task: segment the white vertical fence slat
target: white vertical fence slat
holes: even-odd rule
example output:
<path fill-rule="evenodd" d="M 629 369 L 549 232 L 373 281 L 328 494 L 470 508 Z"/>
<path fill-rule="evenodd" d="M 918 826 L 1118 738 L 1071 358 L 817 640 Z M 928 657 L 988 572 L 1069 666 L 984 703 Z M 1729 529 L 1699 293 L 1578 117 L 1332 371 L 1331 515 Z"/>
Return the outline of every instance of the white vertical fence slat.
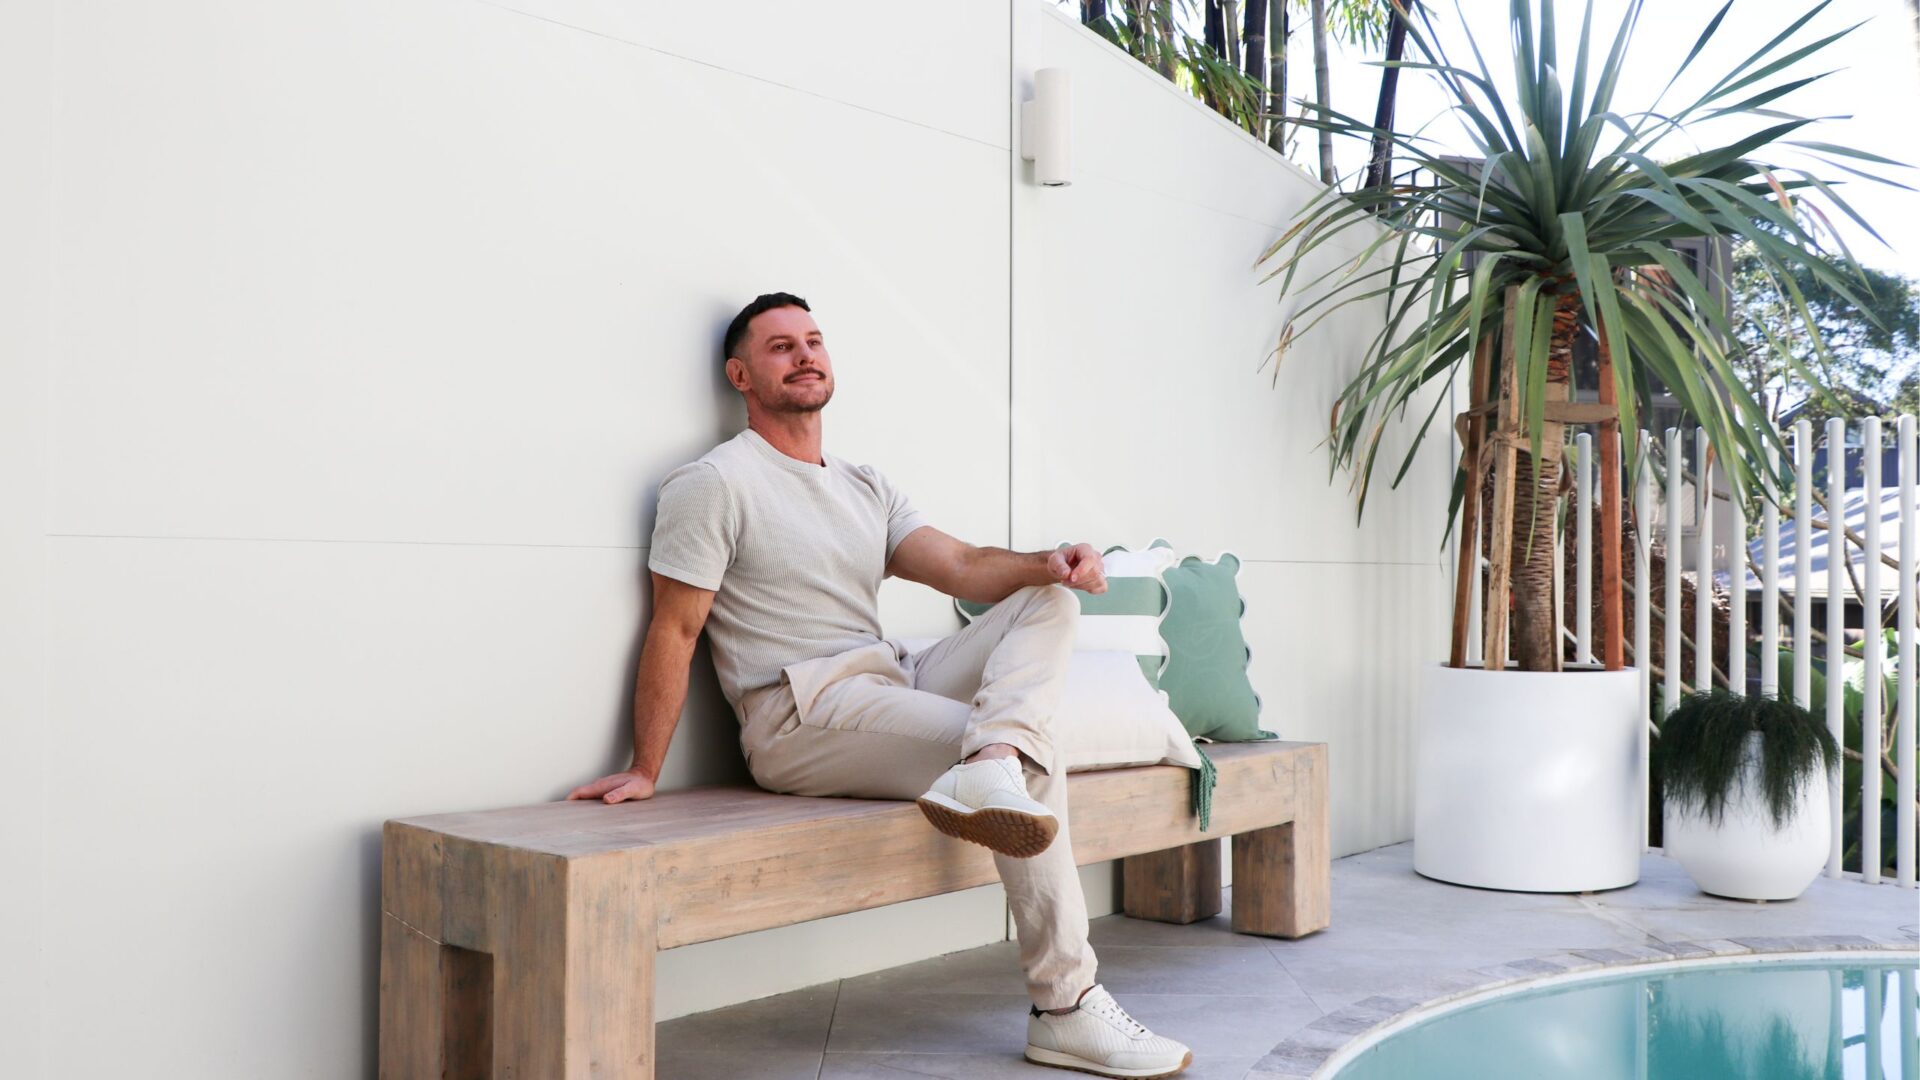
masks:
<path fill-rule="evenodd" d="M 1916 731 L 1920 724 L 1920 435 L 1915 417 L 1902 416 L 1898 424 L 1897 529 L 1899 576 L 1892 598 L 1885 596 L 1882 561 L 1893 561 L 1884 548 L 1881 420 L 1862 420 L 1861 486 L 1855 493 L 1864 511 L 1857 541 L 1847 537 L 1847 421 L 1835 417 L 1825 422 L 1827 520 L 1815 521 L 1817 430 L 1809 420 L 1798 420 L 1791 429 L 1792 626 L 1782 628 L 1781 502 L 1779 449 L 1770 446 L 1759 490 L 1762 515 L 1757 543 L 1748 541 L 1744 506 L 1732 501 L 1728 533 L 1729 662 L 1723 676 L 1736 693 L 1746 689 L 1748 645 L 1756 643 L 1757 685 L 1762 695 L 1778 695 L 1782 689 L 1781 649 L 1791 647 L 1791 697 L 1804 708 L 1821 709 L 1836 741 L 1843 737 L 1849 664 L 1863 685 L 1864 745 L 1855 749 L 1871 764 L 1883 759 L 1881 724 L 1870 722 L 1891 703 L 1895 717 L 1891 753 L 1897 829 L 1894 877 L 1900 887 L 1916 887 Z M 1659 710 L 1654 711 L 1651 566 L 1655 535 L 1655 439 L 1650 431 L 1637 433 L 1640 468 L 1631 478 L 1633 523 L 1632 663 L 1640 670 L 1641 707 L 1650 716 L 1671 713 L 1690 684 L 1683 667 L 1682 568 L 1686 560 L 1684 441 L 1681 430 L 1665 431 L 1664 542 L 1666 569 L 1661 606 L 1665 616 Z M 1712 689 L 1717 674 L 1713 661 L 1715 577 L 1714 474 L 1704 434 L 1696 431 L 1694 567 L 1697 585 L 1691 689 Z M 1573 631 L 1562 613 L 1562 634 L 1574 638 L 1576 661 L 1592 662 L 1594 448 L 1584 433 L 1575 439 L 1575 558 Z M 1827 876 L 1841 877 L 1844 810 L 1841 769 L 1828 775 L 1832 819 Z M 1824 701 L 1813 701 L 1814 602 L 1826 597 L 1823 656 L 1828 676 Z M 1856 595 L 1864 602 L 1863 660 L 1848 657 L 1847 612 Z M 1746 579 L 1750 569 L 1760 584 L 1758 641 L 1747 640 Z M 1862 806 L 1879 806 L 1884 788 L 1882 768 L 1863 769 Z M 1880 851 L 1880 814 L 1863 813 L 1858 839 L 1864 852 Z M 1890 658 L 1879 630 L 1891 605 L 1898 629 Z M 1884 877 L 1878 858 L 1867 858 L 1860 878 L 1872 884 Z M 1651 779 L 1644 741 L 1639 768 L 1643 793 Z M 1824 590 L 1815 561 L 1816 545 L 1824 547 Z M 1651 822 L 1641 813 L 1642 841 L 1649 839 Z M 1894 702 L 1885 700 L 1891 678 Z"/>
<path fill-rule="evenodd" d="M 1552 596 L 1553 618 L 1555 630 L 1554 650 L 1557 657 L 1564 659 L 1566 651 L 1567 634 L 1564 545 L 1556 541 L 1552 546 Z"/>
<path fill-rule="evenodd" d="M 1769 473 L 1762 483 L 1761 632 L 1758 655 L 1760 691 L 1763 696 L 1776 697 L 1779 691 L 1779 536 L 1778 490 L 1771 477 L 1780 468 L 1777 450 L 1770 445 L 1767 454 Z M 1746 559 L 1740 533 L 1736 533 L 1734 543 L 1742 547 L 1733 576 L 1744 581 Z M 1741 639 L 1736 635 L 1736 645 Z"/>
<path fill-rule="evenodd" d="M 1577 546 L 1576 569 L 1576 660 L 1580 663 L 1592 663 L 1592 492 L 1594 474 L 1593 461 L 1593 440 L 1590 433 L 1582 432 L 1576 436 L 1577 471 L 1576 476 L 1576 538 Z"/>
<path fill-rule="evenodd" d="M 1713 529 L 1712 474 L 1706 429 L 1696 429 L 1696 496 L 1695 501 L 1697 546 L 1695 569 L 1696 578 L 1694 642 L 1695 657 L 1694 690 L 1698 692 L 1711 691 L 1713 683 L 1713 621 L 1714 607 L 1711 602 L 1713 581 Z"/>
<path fill-rule="evenodd" d="M 1884 649 L 1880 628 L 1883 611 L 1880 583 L 1882 495 L 1882 452 L 1881 425 L 1878 416 L 1863 419 L 1863 463 L 1865 478 L 1863 525 L 1864 555 L 1862 573 L 1864 687 L 1862 713 L 1863 763 L 1871 767 L 1881 756 L 1880 731 L 1884 705 L 1884 686 L 1881 660 Z M 1879 806 L 1881 791 L 1879 768 L 1862 767 L 1863 795 L 1861 822 L 1862 879 L 1874 884 L 1879 881 L 1880 815 L 1872 811 Z"/>
<path fill-rule="evenodd" d="M 1681 607 L 1681 580 L 1684 534 L 1682 518 L 1683 463 L 1680 431 L 1670 427 L 1666 433 L 1666 513 L 1665 572 L 1663 596 L 1664 658 L 1662 717 L 1672 712 L 1679 703 L 1682 660 Z"/>
<path fill-rule="evenodd" d="M 1746 540 L 1747 524 L 1744 503 L 1730 493 L 1729 502 L 1731 514 L 1729 534 L 1726 540 L 1729 581 L 1729 663 L 1726 673 L 1729 687 L 1733 692 L 1744 694 L 1747 688 L 1747 618 L 1746 601 L 1747 547 Z M 1710 579 L 1706 588 L 1712 589 Z"/>
<path fill-rule="evenodd" d="M 1916 711 L 1915 692 L 1915 617 L 1916 509 L 1916 440 L 1914 416 L 1901 416 L 1898 425 L 1899 556 L 1900 576 L 1898 587 L 1898 650 L 1896 664 L 1898 696 L 1897 725 L 1895 735 L 1896 793 L 1896 878 L 1901 887 L 1915 886 L 1914 847 L 1915 760 L 1914 743 Z"/>
<path fill-rule="evenodd" d="M 1844 533 L 1846 464 L 1845 421 L 1834 417 L 1826 425 L 1828 458 L 1827 511 L 1827 598 L 1825 626 L 1827 641 L 1824 656 L 1827 671 L 1825 713 L 1828 727 L 1836 742 L 1844 746 L 1844 691 L 1845 685 L 1844 624 L 1847 581 L 1848 541 Z M 1832 814 L 1830 852 L 1826 876 L 1837 879 L 1842 876 L 1843 834 L 1843 810 Z M 1837 761 L 1830 774 L 1830 806 L 1844 808 L 1842 785 L 1843 765 Z"/>
<path fill-rule="evenodd" d="M 1640 673 L 1640 715 L 1644 721 L 1652 715 L 1651 621 L 1650 553 L 1652 538 L 1652 434 L 1643 430 L 1638 437 L 1637 469 L 1633 481 L 1633 514 L 1634 530 L 1633 663 Z M 1642 848 L 1650 845 L 1649 801 L 1647 794 L 1650 784 L 1650 733 L 1643 732 L 1640 742 L 1639 780 L 1642 796 L 1640 802 Z"/>
<path fill-rule="evenodd" d="M 1794 660 L 1793 683 L 1795 702 L 1804 708 L 1810 707 L 1812 617 L 1812 516 L 1813 452 L 1811 423 L 1804 419 L 1796 422 L 1793 429 L 1795 462 L 1794 498 L 1795 573 L 1793 643 Z"/>

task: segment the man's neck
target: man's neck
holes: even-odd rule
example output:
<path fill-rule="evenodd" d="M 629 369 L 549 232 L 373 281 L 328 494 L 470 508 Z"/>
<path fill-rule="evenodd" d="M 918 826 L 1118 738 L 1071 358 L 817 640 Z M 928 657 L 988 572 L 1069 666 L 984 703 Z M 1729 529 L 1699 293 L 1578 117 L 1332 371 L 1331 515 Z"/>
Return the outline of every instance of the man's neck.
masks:
<path fill-rule="evenodd" d="M 806 463 L 818 465 L 825 464 L 822 452 L 822 426 L 819 412 L 777 415 L 749 415 L 748 427 L 785 455 Z"/>

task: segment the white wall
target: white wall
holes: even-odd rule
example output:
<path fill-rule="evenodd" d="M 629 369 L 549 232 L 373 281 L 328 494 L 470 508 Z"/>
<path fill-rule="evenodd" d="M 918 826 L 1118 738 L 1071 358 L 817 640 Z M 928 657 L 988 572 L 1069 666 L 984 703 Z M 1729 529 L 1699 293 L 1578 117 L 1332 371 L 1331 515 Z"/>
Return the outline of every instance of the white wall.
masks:
<path fill-rule="evenodd" d="M 1070 188 L 1014 187 L 1015 335 L 1025 346 L 1013 368 L 1014 541 L 1027 548 L 1083 536 L 1136 546 L 1162 535 L 1189 552 L 1239 554 L 1254 684 L 1263 696 L 1263 724 L 1287 737 L 1329 743 L 1335 851 L 1345 855 L 1410 836 L 1410 709 L 1419 665 L 1443 655 L 1448 607 L 1441 544 L 1450 469 L 1444 425 L 1399 491 L 1386 490 L 1393 467 L 1384 468 L 1359 528 L 1345 476 L 1330 484 L 1324 446 L 1330 406 L 1379 324 L 1373 311 L 1352 306 L 1299 339 L 1277 372 L 1268 362 L 1286 315 L 1275 283 L 1261 285 L 1251 266 L 1320 187 L 1304 173 L 1077 24 L 1036 6 L 1017 9 L 1016 41 L 1031 41 L 1036 67 L 1067 66 L 1075 78 L 1076 174 Z M 1357 255 L 1366 241 L 1355 231 L 1341 258 Z"/>
<path fill-rule="evenodd" d="M 654 486 L 743 422 L 712 357 L 719 327 L 754 292 L 786 288 L 814 298 L 842 380 L 828 423 L 830 452 L 882 465 L 946 531 L 982 543 L 1136 542 L 1154 534 L 1245 555 L 1257 683 L 1280 731 L 1334 743 L 1337 842 L 1345 851 L 1405 836 L 1405 668 L 1439 649 L 1437 515 L 1406 499 L 1355 531 L 1313 448 L 1337 373 L 1304 351 L 1272 391 L 1252 370 L 1279 309 L 1243 268 L 1311 189 L 1297 173 L 1032 0 L 926 8 L 885 3 L 664 5 L 587 0 L 417 0 L 263 5 L 184 0 L 173 4 L 9 8 L 2 127 L 24 168 L 4 170 L 0 291 L 7 388 L 0 396 L 0 706 L 7 710 L 0 766 L 0 1071 L 10 1076 L 352 1076 L 372 1071 L 378 824 L 391 816 L 544 800 L 622 761 Z M 660 966 L 663 1017 L 996 939 L 1006 933 L 998 887 L 667 953 Z M 1011 152 L 1011 88 L 1042 62 L 1073 65 L 1080 95 L 1079 182 L 1058 193 L 1026 187 Z M 732 730 L 704 662 L 664 777 L 669 787 L 741 777 Z M 940 596 L 890 581 L 882 605 L 890 633 L 944 633 L 955 625 Z M 1089 445 L 1106 459 L 1085 486 L 1060 471 Z M 1155 224 L 1133 238 L 1110 235 L 1115 208 Z M 876 24 L 894 41 L 939 41 L 939 48 L 877 48 Z M 1152 123 L 1178 150 L 1141 144 Z"/>
<path fill-rule="evenodd" d="M 41 923 L 46 899 L 45 847 L 51 790 L 44 785 L 47 735 L 44 622 L 48 606 L 45 575 L 46 399 L 51 346 L 47 322 L 53 56 L 49 46 L 55 36 L 50 6 L 14 7 L 0 23 L 0 140 L 8 165 L 0 170 L 0 347 L 0 1077 L 31 1077 L 43 1075 Z"/>

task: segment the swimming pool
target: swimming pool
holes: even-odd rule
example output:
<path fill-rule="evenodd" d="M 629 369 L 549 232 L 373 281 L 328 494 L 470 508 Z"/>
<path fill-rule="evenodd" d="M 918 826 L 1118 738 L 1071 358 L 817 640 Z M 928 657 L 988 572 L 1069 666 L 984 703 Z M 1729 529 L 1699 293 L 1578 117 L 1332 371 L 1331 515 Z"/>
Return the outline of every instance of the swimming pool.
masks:
<path fill-rule="evenodd" d="M 1429 1015 L 1329 1064 L 1336 1080 L 1715 1080 L 1734 1077 L 1779 1080 L 1920 1080 L 1920 1017 L 1914 962 L 1848 958 L 1822 961 L 1705 962 L 1582 979 L 1528 990 L 1503 992 Z"/>

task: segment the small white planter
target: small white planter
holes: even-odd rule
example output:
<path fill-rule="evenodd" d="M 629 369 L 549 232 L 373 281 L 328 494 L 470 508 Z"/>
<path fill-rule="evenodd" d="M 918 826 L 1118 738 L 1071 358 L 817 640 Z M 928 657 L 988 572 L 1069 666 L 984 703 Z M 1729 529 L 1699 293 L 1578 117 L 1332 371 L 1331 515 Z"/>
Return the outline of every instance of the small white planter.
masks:
<path fill-rule="evenodd" d="M 1586 892 L 1624 887 L 1638 880 L 1642 849 L 1639 770 L 1646 725 L 1640 706 L 1638 671 L 1585 669 L 1540 673 L 1437 666 L 1428 670 L 1416 724 L 1414 832 L 1414 867 L 1421 875 L 1461 885 L 1526 892 Z"/>
<path fill-rule="evenodd" d="M 1759 779 L 1759 734 L 1755 731 L 1746 741 L 1737 790 L 1729 799 L 1720 823 L 1712 823 L 1696 810 L 1681 811 L 1669 803 L 1662 820 L 1665 852 L 1680 862 L 1704 893 L 1749 900 L 1786 900 L 1799 896 L 1825 866 L 1830 848 L 1829 792 L 1824 773 L 1802 786 L 1794 810 L 1784 827 L 1776 827 L 1767 809 Z"/>

